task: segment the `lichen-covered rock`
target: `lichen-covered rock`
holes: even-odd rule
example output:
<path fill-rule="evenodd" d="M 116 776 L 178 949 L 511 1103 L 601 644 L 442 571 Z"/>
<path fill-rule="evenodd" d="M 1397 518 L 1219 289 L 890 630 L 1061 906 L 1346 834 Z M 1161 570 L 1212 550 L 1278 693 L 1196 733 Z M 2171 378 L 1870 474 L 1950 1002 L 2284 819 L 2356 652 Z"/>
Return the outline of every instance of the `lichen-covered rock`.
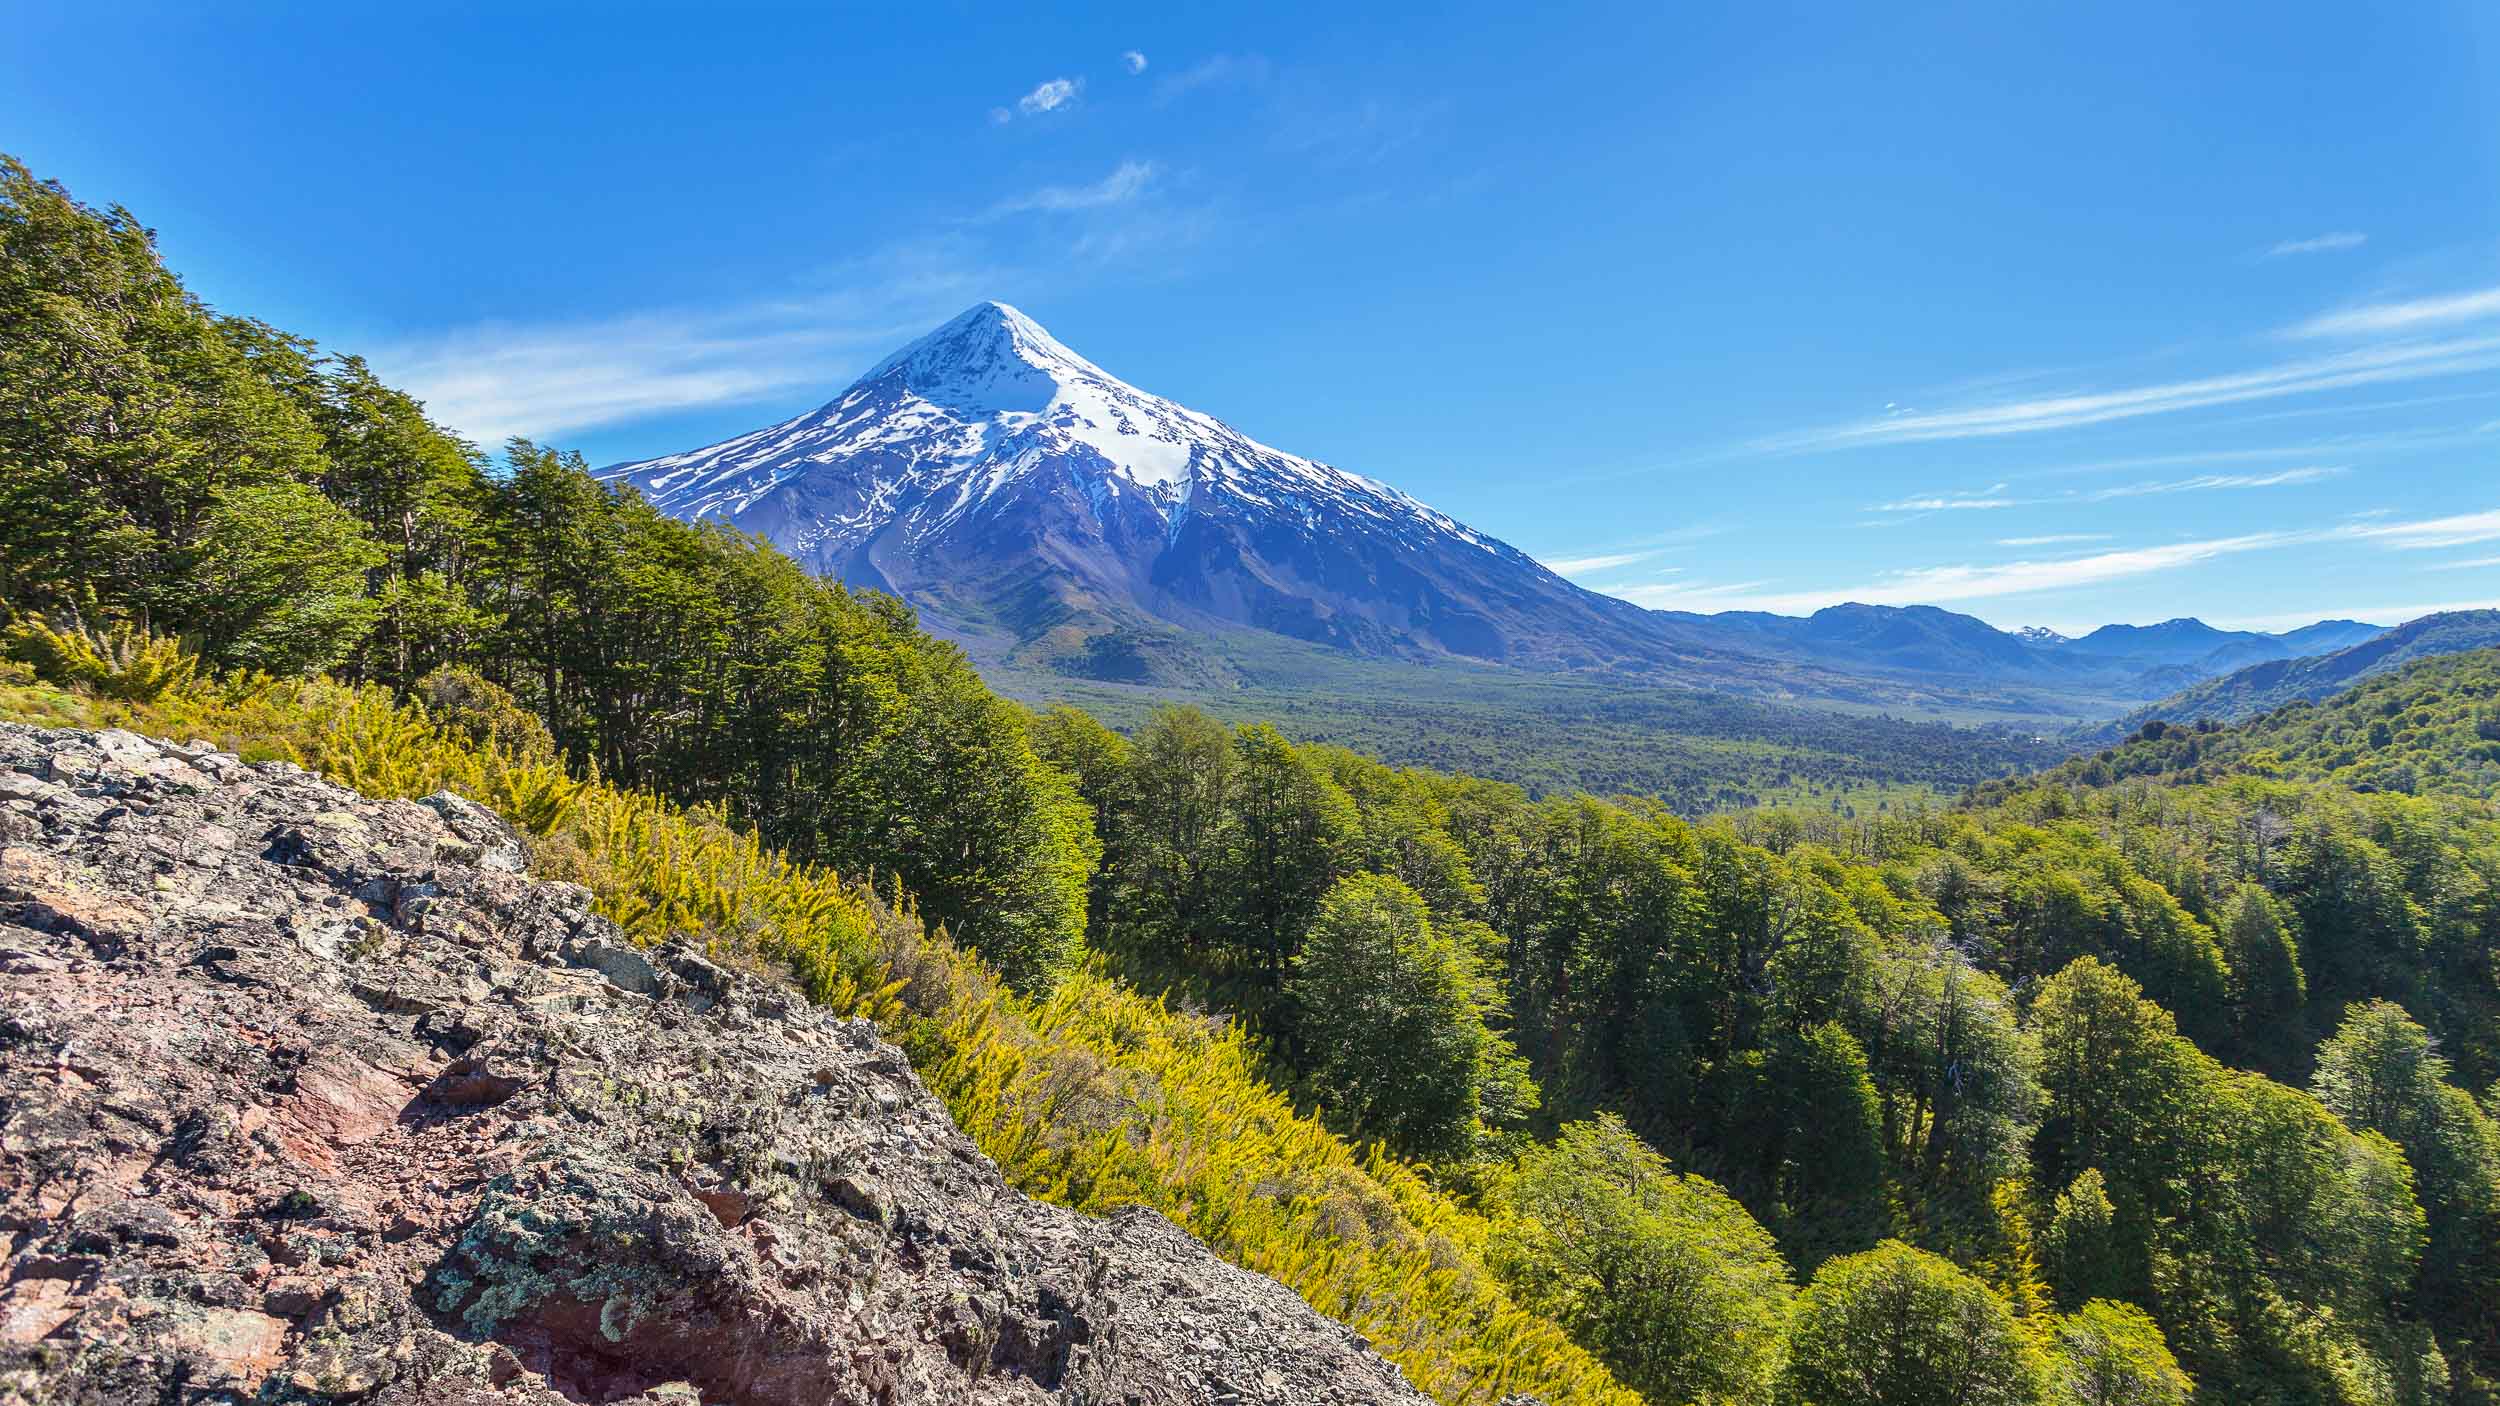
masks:
<path fill-rule="evenodd" d="M 639 950 L 587 909 L 583 890 L 523 878 L 521 842 L 492 815 L 457 797 L 372 803 L 293 768 L 133 736 L 0 726 L 0 1363 L 0 1403 L 374 1402 L 797 1406 L 801 1403 L 1419 1403 L 1391 1366 L 1272 1281 L 1227 1266 L 1151 1211 L 1091 1220 L 1013 1193 L 877 1034 L 683 948 Z"/>

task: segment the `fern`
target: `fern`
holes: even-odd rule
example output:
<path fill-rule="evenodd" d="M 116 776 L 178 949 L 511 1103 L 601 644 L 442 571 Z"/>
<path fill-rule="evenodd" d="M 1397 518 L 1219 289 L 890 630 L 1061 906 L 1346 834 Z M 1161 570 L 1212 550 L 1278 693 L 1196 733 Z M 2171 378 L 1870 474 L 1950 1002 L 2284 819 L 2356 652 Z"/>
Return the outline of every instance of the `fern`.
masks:
<path fill-rule="evenodd" d="M 31 616 L 12 625 L 4 636 L 8 653 L 30 665 L 39 678 L 66 688 L 80 689 L 110 700 L 147 704 L 190 688 L 199 678 L 198 660 L 175 639 L 154 634 L 127 619 L 115 619 L 100 632 L 73 614 L 55 622 Z"/>

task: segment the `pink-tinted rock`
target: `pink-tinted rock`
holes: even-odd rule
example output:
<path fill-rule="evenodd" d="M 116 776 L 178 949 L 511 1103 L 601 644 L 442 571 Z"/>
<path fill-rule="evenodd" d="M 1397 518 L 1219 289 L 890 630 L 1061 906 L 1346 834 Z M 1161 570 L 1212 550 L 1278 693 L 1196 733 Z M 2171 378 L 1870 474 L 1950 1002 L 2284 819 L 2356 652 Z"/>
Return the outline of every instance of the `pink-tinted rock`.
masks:
<path fill-rule="evenodd" d="M 513 872 L 524 847 L 486 811 L 450 801 L 372 803 L 285 765 L 251 766 L 134 737 L 0 726 L 0 777 L 16 777 L 0 860 L 0 1284 L 0 1392 L 113 1406 L 213 1400 L 785 1406 L 826 1403 L 1420 1403 L 1394 1369 L 1271 1280 L 1230 1268 L 1150 1211 L 1092 1220 L 1014 1194 L 875 1031 L 684 949 L 640 950 L 586 908 L 587 893 Z"/>

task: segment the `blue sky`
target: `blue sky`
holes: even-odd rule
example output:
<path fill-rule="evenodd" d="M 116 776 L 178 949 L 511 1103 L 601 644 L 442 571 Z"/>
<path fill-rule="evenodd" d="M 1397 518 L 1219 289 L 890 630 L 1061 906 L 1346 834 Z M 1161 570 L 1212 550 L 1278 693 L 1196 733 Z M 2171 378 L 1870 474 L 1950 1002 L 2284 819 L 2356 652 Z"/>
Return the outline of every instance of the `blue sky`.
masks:
<path fill-rule="evenodd" d="M 1441 5 L 1404 12 L 1283 3 L 1256 7 L 1094 6 L 1079 14 L 937 6 L 660 7 L 14 5 L 0 56 L 0 146 L 92 202 L 128 204 L 204 297 L 370 357 L 478 439 L 525 432 L 613 462 L 707 443 L 820 402 L 891 347 L 982 297 L 1012 301 L 1105 368 L 1282 447 L 1386 479 L 1600 588 L 1663 607 L 1805 610 L 1837 600 L 1932 601 L 2008 626 L 2201 616 L 2254 627 L 2500 602 L 2500 10 L 2486 4 L 2204 6 Z"/>

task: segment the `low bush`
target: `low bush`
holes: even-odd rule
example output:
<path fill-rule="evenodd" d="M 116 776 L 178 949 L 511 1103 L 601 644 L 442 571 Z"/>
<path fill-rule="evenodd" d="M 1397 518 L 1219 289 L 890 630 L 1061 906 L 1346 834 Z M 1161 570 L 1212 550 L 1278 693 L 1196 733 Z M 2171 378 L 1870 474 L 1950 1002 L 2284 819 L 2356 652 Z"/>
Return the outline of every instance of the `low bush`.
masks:
<path fill-rule="evenodd" d="M 1174 1010 L 1120 985 L 1097 964 L 1079 969 L 1046 994 L 1022 995 L 922 923 L 899 883 L 793 863 L 706 808 L 684 809 L 594 780 L 574 780 L 552 761 L 446 725 L 379 689 L 257 676 L 160 695 L 153 703 L 95 697 L 22 700 L 34 718 L 210 739 L 251 758 L 292 760 L 368 795 L 415 797 L 448 787 L 496 809 L 534 837 L 536 870 L 592 889 L 598 908 L 639 941 L 694 938 L 725 960 L 774 963 L 836 1013 L 873 1019 L 904 1047 L 960 1125 L 1024 1192 L 1094 1214 L 1137 1203 L 1162 1211 L 1232 1263 L 1280 1279 L 1323 1313 L 1355 1329 L 1447 1406 L 1485 1406 L 1524 1391 L 1553 1405 L 1632 1406 L 1639 1400 L 1554 1324 L 1516 1304 L 1483 1264 L 1487 1222 L 1378 1149 L 1358 1149 L 1328 1131 L 1260 1077 L 1255 1049 L 1234 1023 Z"/>

